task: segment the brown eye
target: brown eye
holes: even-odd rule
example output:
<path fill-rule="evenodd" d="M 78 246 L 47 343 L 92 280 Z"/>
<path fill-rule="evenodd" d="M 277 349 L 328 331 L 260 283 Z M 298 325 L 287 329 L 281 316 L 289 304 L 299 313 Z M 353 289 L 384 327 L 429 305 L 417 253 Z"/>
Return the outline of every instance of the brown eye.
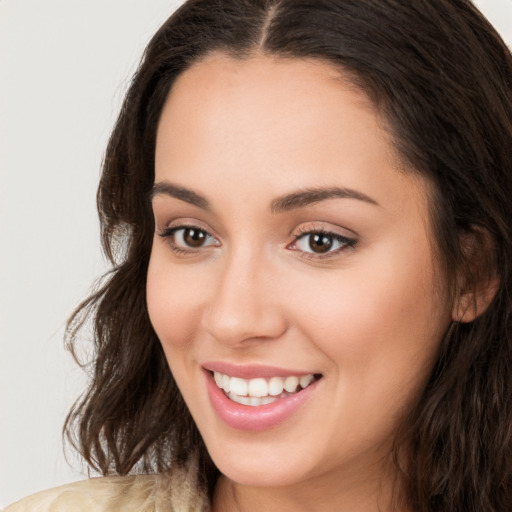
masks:
<path fill-rule="evenodd" d="M 208 237 L 207 233 L 205 231 L 195 228 L 184 228 L 183 231 L 183 240 L 186 245 L 190 247 L 195 248 L 202 247 L 205 243 Z"/>
<path fill-rule="evenodd" d="M 159 235 L 163 238 L 167 238 L 172 248 L 178 251 L 181 250 L 192 250 L 210 246 L 220 246 L 219 242 L 209 233 L 205 230 L 194 226 L 180 226 L 182 227 L 168 228 L 166 229 Z"/>
<path fill-rule="evenodd" d="M 323 233 L 314 233 L 309 235 L 309 247 L 312 252 L 319 253 L 324 253 L 329 251 L 332 247 L 333 243 L 333 239 L 332 235 L 327 234 Z"/>
<path fill-rule="evenodd" d="M 310 256 L 333 256 L 344 249 L 355 246 L 356 240 L 348 238 L 333 232 L 315 231 L 312 231 L 303 233 L 297 237 L 292 247 L 294 249 L 306 253 Z"/>

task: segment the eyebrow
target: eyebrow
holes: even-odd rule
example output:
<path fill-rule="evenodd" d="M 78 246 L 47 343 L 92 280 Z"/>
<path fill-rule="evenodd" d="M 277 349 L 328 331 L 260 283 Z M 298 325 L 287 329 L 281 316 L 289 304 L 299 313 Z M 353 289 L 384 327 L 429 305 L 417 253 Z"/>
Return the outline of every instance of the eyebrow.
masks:
<path fill-rule="evenodd" d="M 343 199 L 354 199 L 368 203 L 376 206 L 380 206 L 375 200 L 363 193 L 349 188 L 337 187 L 328 187 L 324 188 L 310 188 L 284 195 L 273 200 L 270 207 L 271 213 L 281 213 L 296 209 L 300 209 L 325 200 L 340 198 Z M 167 195 L 186 202 L 202 209 L 209 210 L 210 205 L 207 199 L 196 192 L 190 189 L 167 182 L 160 182 L 154 184 L 150 194 L 150 200 L 159 195 Z"/>
<path fill-rule="evenodd" d="M 354 199 L 368 203 L 376 206 L 380 206 L 375 200 L 365 194 L 349 188 L 335 187 L 328 187 L 326 188 L 310 188 L 282 196 L 272 201 L 271 208 L 271 213 L 280 213 L 309 206 L 325 200 L 338 198 L 345 199 Z"/>
<path fill-rule="evenodd" d="M 160 182 L 154 184 L 150 194 L 150 200 L 153 200 L 155 196 L 162 195 L 167 195 L 186 202 L 205 210 L 209 210 L 210 206 L 208 200 L 199 194 L 189 189 L 167 182 Z"/>

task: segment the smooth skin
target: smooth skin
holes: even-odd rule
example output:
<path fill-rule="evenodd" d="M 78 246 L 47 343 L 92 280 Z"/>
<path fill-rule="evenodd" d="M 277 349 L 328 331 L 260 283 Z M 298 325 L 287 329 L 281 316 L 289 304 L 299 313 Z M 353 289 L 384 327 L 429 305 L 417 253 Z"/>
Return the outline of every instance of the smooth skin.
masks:
<path fill-rule="evenodd" d="M 154 197 L 155 233 L 147 280 L 147 300 L 151 321 L 161 342 L 173 374 L 214 461 L 222 473 L 215 494 L 214 511 L 269 511 L 362 512 L 389 510 L 393 476 L 388 459 L 397 426 L 425 384 L 441 340 L 450 323 L 454 308 L 436 264 L 430 225 L 428 183 L 415 172 L 404 168 L 395 154 L 389 132 L 368 98 L 331 65 L 315 60 L 276 58 L 262 55 L 240 60 L 216 53 L 193 65 L 177 79 L 164 108 L 157 135 Z M 238 431 L 223 423 L 212 407 L 206 390 L 203 365 L 211 360 L 243 365 L 266 365 L 323 375 L 313 395 L 297 412 L 277 426 L 260 432 Z M 286 202 L 283 197 L 310 191 L 324 191 L 312 199 L 312 194 Z"/>

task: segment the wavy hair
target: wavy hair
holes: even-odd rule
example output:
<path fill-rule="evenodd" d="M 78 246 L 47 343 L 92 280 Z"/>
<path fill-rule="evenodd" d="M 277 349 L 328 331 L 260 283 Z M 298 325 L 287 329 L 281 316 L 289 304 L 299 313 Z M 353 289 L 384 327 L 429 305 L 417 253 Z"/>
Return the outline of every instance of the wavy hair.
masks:
<path fill-rule="evenodd" d="M 113 266 L 96 291 L 77 310 L 68 323 L 67 342 L 77 358 L 79 332 L 92 322 L 94 350 L 89 364 L 92 383 L 68 415 L 64 431 L 91 467 L 105 474 L 164 470 L 198 456 L 200 481 L 211 491 L 218 475 L 173 379 L 146 308 L 145 284 L 154 228 L 148 196 L 153 185 L 156 130 L 162 108 L 177 76 L 211 52 L 223 52 L 241 60 L 260 53 L 286 58 L 315 58 L 334 64 L 371 98 L 390 130 L 397 151 L 408 171 L 426 176 L 432 184 L 431 218 L 435 246 L 449 288 L 460 292 L 460 276 L 482 278 L 484 270 L 500 279 L 496 294 L 486 311 L 472 322 L 454 324 L 443 341 L 430 378 L 414 406 L 398 430 L 394 456 L 406 505 L 419 512 L 512 511 L 512 235 L 512 54 L 489 23 L 468 0 L 188 0 L 162 26 L 149 43 L 132 82 L 107 147 L 97 198 L 104 250 Z M 464 242 L 468 233 L 485 233 L 469 258 Z M 475 254 L 483 263 L 471 274 Z"/>

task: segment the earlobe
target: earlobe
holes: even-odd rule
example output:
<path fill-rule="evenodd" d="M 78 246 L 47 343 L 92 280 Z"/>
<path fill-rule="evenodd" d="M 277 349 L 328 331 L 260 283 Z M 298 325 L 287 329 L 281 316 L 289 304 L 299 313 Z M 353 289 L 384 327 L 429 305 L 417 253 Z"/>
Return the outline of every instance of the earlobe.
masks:
<path fill-rule="evenodd" d="M 458 291 L 452 313 L 452 320 L 456 322 L 469 323 L 485 312 L 496 295 L 499 287 L 500 281 L 496 271 L 494 244 L 491 236 L 487 230 L 479 227 L 473 227 L 470 231 L 465 233 L 462 237 L 462 250 L 465 261 L 463 276 L 459 280 Z"/>

